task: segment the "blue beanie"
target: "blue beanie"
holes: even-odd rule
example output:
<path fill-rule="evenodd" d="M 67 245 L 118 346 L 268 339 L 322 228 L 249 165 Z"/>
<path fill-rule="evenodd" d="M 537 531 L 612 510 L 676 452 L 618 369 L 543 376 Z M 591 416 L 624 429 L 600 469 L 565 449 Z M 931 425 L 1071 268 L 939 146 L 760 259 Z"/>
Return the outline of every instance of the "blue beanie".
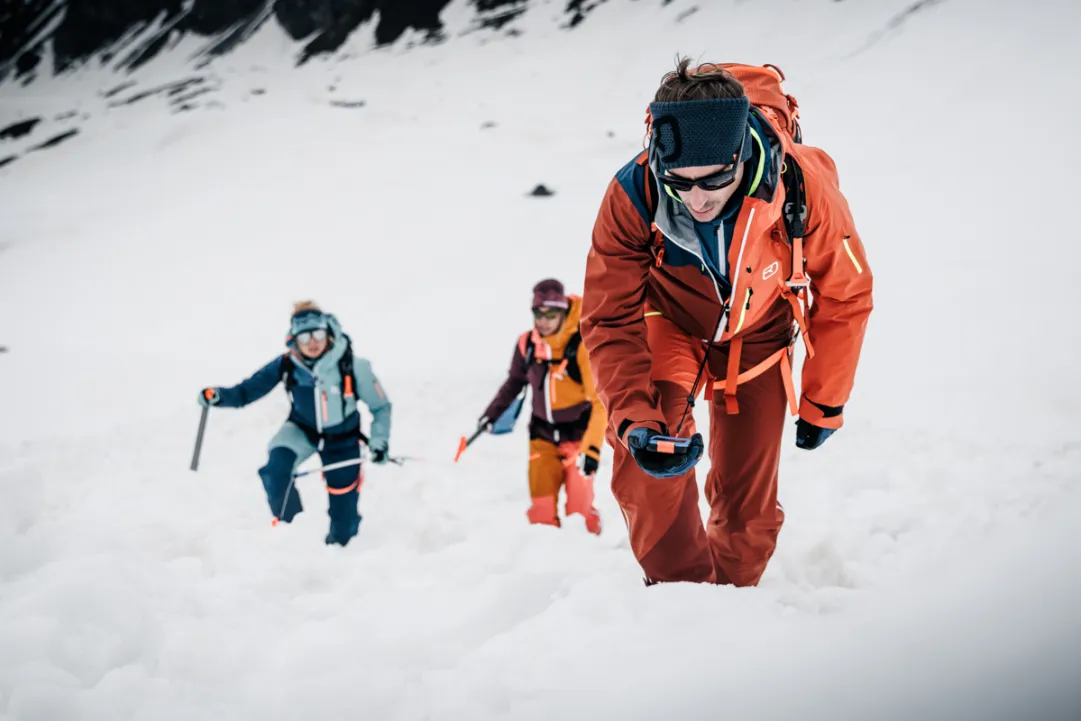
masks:
<path fill-rule="evenodd" d="M 650 103 L 652 133 L 650 143 L 650 161 L 659 171 L 694 166 L 729 165 L 734 163 L 742 142 L 743 150 L 739 162 L 751 159 L 752 143 L 745 140 L 748 134 L 749 98 L 745 97 Z"/>

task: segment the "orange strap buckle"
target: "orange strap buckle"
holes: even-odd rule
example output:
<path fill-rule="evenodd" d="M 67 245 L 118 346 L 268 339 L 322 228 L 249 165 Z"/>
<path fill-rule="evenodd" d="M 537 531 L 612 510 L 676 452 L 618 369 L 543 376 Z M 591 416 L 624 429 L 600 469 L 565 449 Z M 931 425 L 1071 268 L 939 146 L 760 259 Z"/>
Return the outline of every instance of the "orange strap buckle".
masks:
<path fill-rule="evenodd" d="M 730 415 L 737 415 L 739 411 L 736 393 L 738 385 L 748 382 L 758 377 L 780 362 L 783 381 L 790 412 L 794 417 L 798 412 L 798 406 L 792 374 L 791 347 L 787 346 L 777 351 L 758 364 L 742 373 L 738 373 L 739 361 L 742 349 L 742 338 L 737 338 L 732 341 L 729 353 L 727 377 L 706 387 L 706 399 L 712 400 L 715 390 L 722 389 L 724 393 L 726 412 Z"/>
<path fill-rule="evenodd" d="M 780 282 L 781 294 L 791 305 L 795 319 L 798 325 L 802 339 L 806 348 L 808 358 L 814 358 L 814 350 L 809 338 L 809 327 L 802 303 L 800 294 L 804 291 L 804 288 L 799 288 L 794 294 L 784 282 Z"/>
<path fill-rule="evenodd" d="M 792 250 L 792 267 L 791 276 L 786 283 L 787 286 L 801 289 L 806 287 L 810 284 L 810 280 L 804 271 L 803 242 L 803 237 L 791 238 Z"/>

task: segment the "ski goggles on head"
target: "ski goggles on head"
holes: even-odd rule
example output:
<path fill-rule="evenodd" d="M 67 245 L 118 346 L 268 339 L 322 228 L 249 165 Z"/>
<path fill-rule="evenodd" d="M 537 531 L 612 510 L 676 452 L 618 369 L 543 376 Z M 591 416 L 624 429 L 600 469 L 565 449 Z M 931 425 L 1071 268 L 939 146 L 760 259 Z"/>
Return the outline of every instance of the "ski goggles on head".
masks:
<path fill-rule="evenodd" d="M 552 307 L 546 308 L 540 307 L 542 308 L 534 308 L 532 311 L 534 319 L 549 319 L 547 320 L 555 319 L 561 316 L 565 311 L 564 309 Z"/>
<path fill-rule="evenodd" d="M 304 331 L 296 335 L 295 338 L 299 345 L 306 345 L 313 340 L 320 342 L 326 342 L 329 333 L 324 329 L 317 329 L 309 331 Z"/>
<path fill-rule="evenodd" d="M 321 311 L 313 310 L 306 310 L 294 315 L 291 319 L 290 324 L 290 333 L 295 336 L 301 332 L 317 329 L 327 329 L 329 326 L 328 316 Z"/>

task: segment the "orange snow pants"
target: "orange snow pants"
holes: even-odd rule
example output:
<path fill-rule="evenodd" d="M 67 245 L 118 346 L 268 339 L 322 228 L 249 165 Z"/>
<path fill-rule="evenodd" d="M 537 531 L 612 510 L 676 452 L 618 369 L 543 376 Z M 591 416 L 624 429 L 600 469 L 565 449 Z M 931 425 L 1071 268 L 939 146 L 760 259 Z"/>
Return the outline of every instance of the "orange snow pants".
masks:
<path fill-rule="evenodd" d="M 535 438 L 530 441 L 529 484 L 532 504 L 526 515 L 530 522 L 560 526 L 557 506 L 560 490 L 565 486 L 566 492 L 565 514 L 580 513 L 586 520 L 587 529 L 592 533 L 600 534 L 600 517 L 593 505 L 594 498 L 593 477 L 583 476 L 578 466 L 579 442 L 564 442 L 557 445 L 543 438 Z"/>
<path fill-rule="evenodd" d="M 645 574 L 647 583 L 684 581 L 752 586 L 758 583 L 774 551 L 784 515 L 777 501 L 778 467 L 788 393 L 783 373 L 788 364 L 776 363 L 755 378 L 737 385 L 737 413 L 728 413 L 723 390 L 716 391 L 710 404 L 710 431 L 707 446 L 711 463 L 704 489 L 711 513 L 703 526 L 695 469 L 678 478 L 658 479 L 643 473 L 612 427 L 607 429 L 607 440 L 614 449 L 612 489 L 627 521 L 632 549 Z M 675 432 L 706 348 L 703 341 L 689 337 L 669 320 L 655 314 L 647 317 L 647 336 L 653 359 L 652 382 L 671 434 Z M 794 316 L 779 305 L 756 329 L 750 329 L 743 340 L 738 367 L 745 372 L 790 344 Z M 699 389 L 726 376 L 730 348 L 728 343 L 710 349 L 709 376 L 699 382 Z M 690 412 L 679 435 L 689 438 L 696 430 Z"/>

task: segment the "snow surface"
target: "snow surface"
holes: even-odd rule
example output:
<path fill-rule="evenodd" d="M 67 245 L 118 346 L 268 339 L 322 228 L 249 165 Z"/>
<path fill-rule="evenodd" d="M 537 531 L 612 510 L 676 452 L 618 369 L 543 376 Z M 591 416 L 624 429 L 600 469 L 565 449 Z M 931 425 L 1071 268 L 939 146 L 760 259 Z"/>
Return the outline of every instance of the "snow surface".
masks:
<path fill-rule="evenodd" d="M 1081 259 L 1071 219 L 1078 198 L 1078 3 L 903 2 L 607 2 L 571 33 L 557 29 L 555 2 L 526 15 L 521 38 L 470 30 L 463 0 L 446 10 L 449 43 L 375 50 L 361 33 L 337 56 L 287 70 L 298 48 L 270 23 L 240 50 L 199 71 L 218 89 L 200 110 L 172 115 L 163 97 L 111 109 L 103 93 L 124 81 L 95 67 L 26 87 L 0 87 L 0 124 L 45 114 L 33 137 L 0 143 L 0 155 L 21 154 L 0 179 L 0 493 L 0 719 L 654 719 L 662 717 L 768 719 L 1076 719 L 1081 717 L 1081 510 L 1076 269 Z M 702 59 L 779 64 L 801 104 L 806 138 L 834 155 L 877 279 L 876 304 L 845 428 L 813 455 L 795 451 L 789 428 L 782 464 L 782 499 L 788 516 L 776 555 L 759 587 L 643 586 L 602 463 L 597 502 L 607 526 L 596 539 L 576 519 L 561 530 L 526 525 L 526 430 L 477 442 L 456 466 L 451 453 L 502 379 L 516 334 L 528 327 L 528 288 L 548 274 L 579 290 L 593 220 L 608 179 L 641 145 L 644 107 L 677 51 Z M 360 536 L 345 549 L 324 547 L 326 496 L 313 477 L 300 482 L 307 511 L 291 526 L 272 528 L 256 471 L 287 408 L 282 391 L 243 411 L 212 411 L 199 473 L 188 471 L 200 386 L 237 382 L 279 352 L 291 301 L 311 296 L 339 315 L 395 400 L 392 452 L 426 459 L 368 471 Z M 184 64 L 205 46 L 189 38 L 131 77 L 138 84 L 115 98 L 194 74 Z M 82 133 L 59 147 L 23 155 L 30 146 L 73 125 Z M 526 196 L 541 181 L 558 192 L 551 199 Z M 332 107 L 330 100 L 366 101 L 363 108 Z"/>

